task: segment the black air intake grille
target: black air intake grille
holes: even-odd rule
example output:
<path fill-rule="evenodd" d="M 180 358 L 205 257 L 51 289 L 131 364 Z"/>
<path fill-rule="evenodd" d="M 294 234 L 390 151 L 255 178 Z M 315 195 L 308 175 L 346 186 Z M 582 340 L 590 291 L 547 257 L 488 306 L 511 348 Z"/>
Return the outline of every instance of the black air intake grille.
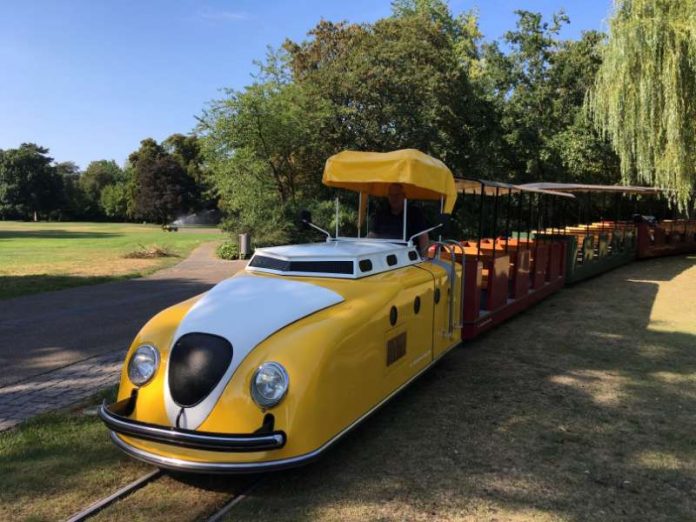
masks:
<path fill-rule="evenodd" d="M 168 374 L 169 386 L 173 400 L 181 407 L 193 407 L 207 397 L 219 382 L 228 368 L 232 360 L 233 351 L 232 346 L 226 339 L 214 335 L 198 333 L 190 333 L 184 335 L 177 341 L 172 349 L 169 360 Z"/>
<path fill-rule="evenodd" d="M 257 255 L 250 261 L 249 266 L 253 267 L 269 269 L 287 272 L 331 273 L 342 274 L 353 274 L 354 270 L 353 261 L 293 261 L 278 259 L 266 256 Z"/>

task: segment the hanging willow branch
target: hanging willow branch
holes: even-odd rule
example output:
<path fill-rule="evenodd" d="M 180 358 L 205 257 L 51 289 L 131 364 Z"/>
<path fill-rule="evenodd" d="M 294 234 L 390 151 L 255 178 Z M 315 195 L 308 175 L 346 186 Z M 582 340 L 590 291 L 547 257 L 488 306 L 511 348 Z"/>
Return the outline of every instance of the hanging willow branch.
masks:
<path fill-rule="evenodd" d="M 611 141 L 621 160 L 622 179 L 627 183 L 644 183 L 668 189 L 673 201 L 683 210 L 693 193 L 696 180 L 696 0 L 615 0 L 608 41 L 603 51 L 603 61 L 595 82 L 586 99 L 586 107 L 595 124 Z"/>

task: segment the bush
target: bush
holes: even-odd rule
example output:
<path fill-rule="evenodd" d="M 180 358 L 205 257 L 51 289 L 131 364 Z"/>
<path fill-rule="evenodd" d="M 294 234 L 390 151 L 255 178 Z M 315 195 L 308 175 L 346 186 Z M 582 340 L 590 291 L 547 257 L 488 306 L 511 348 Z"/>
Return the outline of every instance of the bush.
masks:
<path fill-rule="evenodd" d="M 218 257 L 222 259 L 229 260 L 235 260 L 239 258 L 239 249 L 237 244 L 231 241 L 227 241 L 218 245 L 216 252 Z"/>

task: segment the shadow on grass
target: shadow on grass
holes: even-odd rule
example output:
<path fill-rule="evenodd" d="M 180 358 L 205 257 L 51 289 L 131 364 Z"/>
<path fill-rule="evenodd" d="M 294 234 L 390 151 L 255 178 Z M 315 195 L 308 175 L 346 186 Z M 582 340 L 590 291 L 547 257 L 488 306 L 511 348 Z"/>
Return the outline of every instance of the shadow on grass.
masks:
<path fill-rule="evenodd" d="M 96 239 L 116 237 L 120 237 L 124 235 L 120 233 L 84 231 L 86 232 L 55 229 L 43 229 L 39 230 L 0 230 L 0 240 L 7 239 Z"/>
<path fill-rule="evenodd" d="M 0 300 L 26 295 L 36 294 L 41 292 L 58 290 L 75 287 L 110 282 L 124 279 L 130 276 L 77 276 L 65 275 L 31 274 L 33 275 L 9 276 L 0 276 Z"/>
<path fill-rule="evenodd" d="M 696 336 L 688 333 L 652 331 L 648 325 L 659 286 L 651 281 L 668 281 L 694 265 L 694 260 L 681 257 L 635 264 L 566 290 L 447 357 L 313 465 L 279 474 L 249 500 L 236 507 L 230 518 L 250 516 L 283 520 L 342 519 L 427 519 L 660 520 L 692 520 L 696 511 L 696 419 L 692 413 L 696 390 Z"/>

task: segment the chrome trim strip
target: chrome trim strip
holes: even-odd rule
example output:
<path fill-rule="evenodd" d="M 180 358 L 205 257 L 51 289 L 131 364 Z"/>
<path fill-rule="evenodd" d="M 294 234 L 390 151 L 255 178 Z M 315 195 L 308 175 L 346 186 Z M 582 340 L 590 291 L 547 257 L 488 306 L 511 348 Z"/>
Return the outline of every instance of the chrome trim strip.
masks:
<path fill-rule="evenodd" d="M 403 384 L 370 410 L 316 450 L 296 457 L 269 461 L 241 463 L 215 462 L 200 462 L 162 456 L 143 450 L 134 447 L 119 438 L 115 432 L 111 432 L 111 438 L 115 445 L 132 457 L 150 464 L 169 469 L 205 473 L 244 473 L 272 471 L 294 467 L 310 462 L 315 459 L 368 417 L 374 413 L 405 388 L 439 361 L 442 357 L 461 344 L 459 341 L 433 359 L 428 365 Z"/>
<path fill-rule="evenodd" d="M 109 429 L 127 436 L 187 447 L 207 450 L 228 451 L 261 451 L 283 447 L 286 439 L 282 433 L 261 434 L 257 435 L 253 434 L 241 436 L 237 435 L 211 434 L 196 433 L 151 425 L 125 420 L 110 412 L 104 402 L 99 411 L 99 415 Z"/>
<path fill-rule="evenodd" d="M 142 461 L 162 468 L 202 473 L 250 473 L 254 472 L 278 470 L 300 465 L 319 455 L 319 451 L 304 456 L 265 462 L 239 463 L 211 462 L 200 462 L 162 456 L 143 450 L 134 447 L 122 440 L 115 432 L 111 431 L 110 435 L 113 443 L 120 449 L 132 457 Z"/>

